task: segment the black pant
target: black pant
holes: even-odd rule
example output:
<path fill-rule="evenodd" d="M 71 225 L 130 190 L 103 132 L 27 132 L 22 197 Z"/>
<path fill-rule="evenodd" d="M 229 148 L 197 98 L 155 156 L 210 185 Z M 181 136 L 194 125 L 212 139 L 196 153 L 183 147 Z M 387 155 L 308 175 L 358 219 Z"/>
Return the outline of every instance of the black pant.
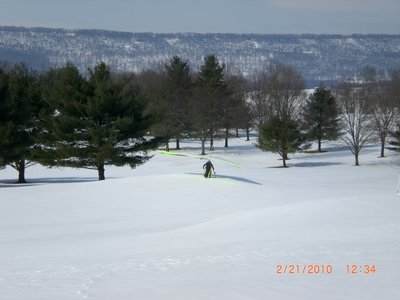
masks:
<path fill-rule="evenodd" d="M 207 168 L 204 174 L 205 179 L 206 178 L 210 178 L 212 173 L 211 170 L 211 168 Z"/>

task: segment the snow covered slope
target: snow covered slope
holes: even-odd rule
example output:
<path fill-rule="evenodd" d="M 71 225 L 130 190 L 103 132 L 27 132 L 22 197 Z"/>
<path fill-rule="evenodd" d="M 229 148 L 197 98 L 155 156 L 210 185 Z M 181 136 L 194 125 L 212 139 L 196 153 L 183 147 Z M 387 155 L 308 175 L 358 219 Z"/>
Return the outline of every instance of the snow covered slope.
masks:
<path fill-rule="evenodd" d="M 398 171 L 393 165 L 395 155 L 380 159 L 378 146 L 367 147 L 360 158 L 362 167 L 354 167 L 352 154 L 343 147 L 331 145 L 328 153 L 316 154 L 300 153 L 292 156 L 287 169 L 279 168 L 281 162 L 275 154 L 262 152 L 240 137 L 231 141 L 232 146 L 226 150 L 218 143 L 213 155 L 234 161 L 242 165 L 241 170 L 215 161 L 216 178 L 206 179 L 202 176 L 202 160 L 156 154 L 148 163 L 136 169 L 110 167 L 106 171 L 107 181 L 96 182 L 96 172 L 68 169 L 49 170 L 37 165 L 27 170 L 29 184 L 21 186 L 12 184 L 16 174 L 12 169 L 0 170 L 0 229 L 0 300 L 78 300 L 83 299 L 106 300 L 165 300 L 319 299 L 375 299 L 400 300 L 400 197 L 396 195 Z M 184 145 L 184 153 L 199 154 L 198 143 L 187 141 Z"/>

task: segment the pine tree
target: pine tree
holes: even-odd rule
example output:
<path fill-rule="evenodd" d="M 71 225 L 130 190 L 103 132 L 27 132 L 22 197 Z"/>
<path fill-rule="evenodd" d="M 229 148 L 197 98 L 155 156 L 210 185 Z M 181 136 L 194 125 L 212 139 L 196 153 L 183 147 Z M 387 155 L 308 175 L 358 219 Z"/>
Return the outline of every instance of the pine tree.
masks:
<path fill-rule="evenodd" d="M 9 141 L 11 130 L 11 125 L 7 116 L 8 109 L 7 106 L 8 82 L 8 75 L 0 67 L 0 168 L 3 168 L 5 165 L 5 157 L 8 149 Z"/>
<path fill-rule="evenodd" d="M 213 141 L 216 130 L 223 127 L 222 120 L 224 102 L 227 96 L 227 87 L 224 78 L 224 72 L 225 66 L 220 64 L 216 56 L 214 55 L 210 55 L 205 57 L 203 65 L 200 68 L 195 84 L 192 100 L 191 114 L 192 125 L 195 132 L 195 135 L 200 137 L 202 148 L 201 154 L 205 155 L 205 142 L 208 136 L 210 138 L 210 149 L 213 150 Z"/>
<path fill-rule="evenodd" d="M 227 88 L 225 100 L 222 109 L 222 124 L 225 131 L 225 147 L 228 147 L 229 129 L 236 129 L 238 135 L 238 128 L 247 128 L 249 121 L 249 109 L 246 103 L 247 87 L 247 83 L 245 79 L 242 75 L 236 75 L 230 74 L 227 78 L 226 85 L 227 83 Z"/>
<path fill-rule="evenodd" d="M 179 145 L 180 138 L 188 128 L 189 118 L 188 120 L 189 103 L 189 99 L 191 95 L 192 81 L 189 64 L 177 56 L 174 56 L 169 63 L 165 65 L 165 77 L 163 89 L 163 118 L 162 122 L 164 129 L 168 129 L 168 135 L 176 137 L 176 149 L 180 149 L 180 143 Z"/>
<path fill-rule="evenodd" d="M 388 149 L 395 151 L 400 152 L 400 125 L 398 125 L 398 130 L 391 133 L 392 140 L 389 142 L 389 146 Z"/>
<path fill-rule="evenodd" d="M 180 57 L 174 56 L 170 62 L 170 64 L 166 66 L 166 78 L 168 95 L 174 111 L 173 116 L 174 124 L 173 129 L 176 139 L 176 149 L 180 149 L 179 140 L 184 133 L 189 131 L 189 125 L 190 121 L 188 117 L 189 113 L 189 101 L 191 94 L 193 84 L 189 65 L 187 61 L 182 61 Z"/>
<path fill-rule="evenodd" d="M 18 64 L 13 67 L 6 76 L 2 75 L 1 85 L 3 86 L 0 98 L 2 99 L 0 118 L 3 124 L 0 127 L 0 133 L 2 137 L 1 153 L 3 164 L 7 164 L 17 170 L 18 174 L 18 183 L 25 183 L 25 169 L 34 164 L 34 147 L 36 146 L 39 129 L 37 125 L 43 104 L 40 98 L 39 81 L 39 75 L 22 64 Z"/>
<path fill-rule="evenodd" d="M 89 70 L 89 79 L 85 80 L 79 73 L 76 67 L 72 65 L 68 65 L 56 72 L 56 78 L 49 90 L 49 96 L 54 108 L 54 115 L 51 122 L 51 134 L 54 138 L 48 141 L 46 146 L 47 158 L 44 162 L 51 166 L 64 166 L 97 170 L 99 180 L 105 180 L 105 165 L 112 165 L 120 166 L 129 165 L 133 168 L 145 162 L 151 157 L 147 155 L 147 151 L 156 148 L 162 140 L 161 138 L 145 138 L 154 121 L 152 116 L 144 114 L 146 104 L 137 88 L 130 83 L 128 78 L 121 77 L 117 83 L 113 80 L 109 67 L 103 63 L 99 63 L 93 70 Z"/>
<path fill-rule="evenodd" d="M 393 140 L 390 143 L 389 141 L 389 145 L 388 149 L 400 152 L 400 125 L 399 121 L 400 103 L 400 70 L 394 70 L 396 71 L 392 71 L 391 77 L 390 88 L 390 94 L 393 101 L 396 105 L 395 107 L 396 111 L 397 130 L 391 132 L 391 136 Z"/>
<path fill-rule="evenodd" d="M 322 151 L 321 145 L 323 140 L 336 140 L 340 135 L 340 122 L 338 106 L 337 107 L 336 101 L 330 90 L 319 86 L 309 98 L 303 112 L 303 125 L 308 135 L 310 140 L 316 140 L 318 144 L 318 152 Z"/>
<path fill-rule="evenodd" d="M 283 163 L 283 167 L 287 167 L 286 161 L 288 158 L 288 154 L 303 150 L 307 148 L 306 137 L 300 130 L 299 124 L 288 116 L 285 118 L 274 116 L 260 126 L 259 131 L 259 138 L 257 146 L 262 150 L 277 153 L 282 157 Z"/>

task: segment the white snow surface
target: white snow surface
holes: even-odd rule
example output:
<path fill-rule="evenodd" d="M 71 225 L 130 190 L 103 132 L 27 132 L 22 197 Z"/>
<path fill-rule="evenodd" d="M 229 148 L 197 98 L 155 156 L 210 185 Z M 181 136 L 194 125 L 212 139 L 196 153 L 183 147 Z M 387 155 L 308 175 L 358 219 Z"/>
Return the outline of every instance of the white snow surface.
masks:
<path fill-rule="evenodd" d="M 396 193 L 398 171 L 395 154 L 388 152 L 387 158 L 378 158 L 379 146 L 367 145 L 360 158 L 361 166 L 355 168 L 353 155 L 342 145 L 326 144 L 328 152 L 315 154 L 299 153 L 291 156 L 288 169 L 281 168 L 277 154 L 262 152 L 254 146 L 254 138 L 248 142 L 243 137 L 230 140 L 231 147 L 225 149 L 221 140 L 211 155 L 231 160 L 242 165 L 241 170 L 215 160 L 216 178 L 206 179 L 202 176 L 202 166 L 205 160 L 157 154 L 147 163 L 135 169 L 111 167 L 106 168 L 106 181 L 98 182 L 95 171 L 71 169 L 48 169 L 38 165 L 28 168 L 26 174 L 29 184 L 17 185 L 13 183 L 17 175 L 10 167 L 0 172 L 0 299 L 5 300 L 132 300 L 222 300 L 295 299 L 300 300 L 367 299 L 400 300 L 400 198 Z M 199 142 L 185 141 L 181 153 L 199 154 Z M 324 268 L 332 266 L 331 273 L 308 274 L 309 265 Z M 356 265 L 356 274 L 348 274 L 346 265 Z M 364 273 L 366 265 L 375 267 L 375 272 Z M 286 270 L 286 274 L 277 274 L 279 264 Z M 288 274 L 290 267 L 294 274 Z"/>

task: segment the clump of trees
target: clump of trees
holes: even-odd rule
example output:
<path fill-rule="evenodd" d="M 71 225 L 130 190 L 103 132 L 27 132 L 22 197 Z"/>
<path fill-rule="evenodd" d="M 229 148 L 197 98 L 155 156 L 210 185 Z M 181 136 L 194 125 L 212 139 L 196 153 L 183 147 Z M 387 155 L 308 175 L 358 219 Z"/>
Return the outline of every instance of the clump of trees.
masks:
<path fill-rule="evenodd" d="M 317 151 L 322 152 L 322 142 L 341 139 L 348 147 L 354 156 L 356 166 L 360 165 L 359 158 L 361 151 L 367 143 L 379 140 L 381 144 L 381 157 L 383 157 L 389 136 L 399 122 L 399 108 L 400 104 L 399 93 L 400 79 L 399 72 L 392 72 L 389 78 L 382 73 L 371 67 L 366 67 L 362 73 L 363 83 L 343 83 L 331 88 L 319 87 L 307 98 L 304 93 L 304 85 L 300 74 L 291 67 L 278 64 L 274 64 L 255 78 L 252 92 L 251 113 L 259 131 L 259 138 L 258 145 L 262 150 L 276 152 L 282 157 L 284 167 L 289 153 L 305 150 L 311 145 L 307 142 L 317 141 Z M 398 130 L 392 134 L 392 148 L 396 145 L 399 134 Z"/>
<path fill-rule="evenodd" d="M 19 172 L 18 183 L 25 183 L 25 169 L 32 164 L 37 162 L 51 167 L 64 166 L 97 170 L 99 180 L 105 180 L 105 165 L 130 165 L 132 168 L 145 162 L 150 158 L 146 151 L 156 148 L 164 140 L 163 136 L 150 136 L 149 131 L 156 121 L 152 114 L 146 113 L 147 100 L 129 76 L 114 77 L 106 64 L 100 63 L 93 70 L 89 68 L 87 77 L 82 76 L 74 65 L 69 64 L 59 69 L 51 70 L 41 76 L 21 65 L 16 66 L 8 72 L 1 71 L 0 75 L 1 107 L 0 132 L 2 136 L 1 153 L 1 165 L 10 165 Z"/>
<path fill-rule="evenodd" d="M 248 127 L 251 122 L 248 107 L 246 103 L 247 89 L 247 84 L 242 76 L 228 73 L 225 66 L 218 59 L 215 55 L 207 55 L 197 73 L 191 70 L 187 61 L 175 56 L 159 70 L 145 71 L 136 76 L 137 83 L 142 86 L 151 99 L 149 110 L 159 116 L 159 123 L 152 129 L 176 140 L 176 149 L 180 149 L 179 141 L 183 137 L 199 139 L 201 143 L 201 155 L 206 154 L 206 141 L 210 143 L 209 151 L 214 149 L 213 143 L 216 138 L 225 138 L 225 147 L 228 147 L 228 141 L 231 130 Z M 165 149 L 170 150 L 168 141 Z"/>
<path fill-rule="evenodd" d="M 399 107 L 400 103 L 400 72 L 396 71 L 386 74 L 371 67 L 365 68 L 362 73 L 363 82 L 353 83 L 346 82 L 334 87 L 319 87 L 310 94 L 306 94 L 304 80 L 297 69 L 278 63 L 272 63 L 262 72 L 256 75 L 251 82 L 240 74 L 229 72 L 215 55 L 207 55 L 197 72 L 190 68 L 189 62 L 175 56 L 159 69 L 147 70 L 137 74 L 114 74 L 106 63 L 100 63 L 82 75 L 73 64 L 39 73 L 22 65 L 0 70 L 0 169 L 9 164 L 18 171 L 18 182 L 25 182 L 25 168 L 37 163 L 52 167 L 68 167 L 92 169 L 97 171 L 99 180 L 105 180 L 105 169 L 107 165 L 129 165 L 133 168 L 146 162 L 151 156 L 147 153 L 163 144 L 169 151 L 171 138 L 175 140 L 178 150 L 181 138 L 193 138 L 201 141 L 201 154 L 206 154 L 206 144 L 208 140 L 212 152 L 214 139 L 225 139 L 225 147 L 229 147 L 229 137 L 240 129 L 246 129 L 248 141 L 250 128 L 256 128 L 259 134 L 257 146 L 264 151 L 272 151 L 280 156 L 285 168 L 291 153 L 308 149 L 313 141 L 317 143 L 317 151 L 323 151 L 322 145 L 324 141 L 341 139 L 354 155 L 355 165 L 359 165 L 359 156 L 366 143 L 379 141 L 381 145 L 381 157 L 384 157 L 388 141 L 391 149 L 398 150 L 400 143 Z"/>
<path fill-rule="evenodd" d="M 345 83 L 338 86 L 335 91 L 341 110 L 341 122 L 344 129 L 344 133 L 341 138 L 348 146 L 354 155 L 355 159 L 355 165 L 359 166 L 359 155 L 365 144 L 369 142 L 374 142 L 379 141 L 381 145 L 380 157 L 385 157 L 385 150 L 390 133 L 394 130 L 399 121 L 399 95 L 398 87 L 399 81 L 396 76 L 397 72 L 393 72 L 390 76 L 386 76 L 372 67 L 366 67 L 362 72 L 362 83 L 355 84 Z"/>
<path fill-rule="evenodd" d="M 0 168 L 8 164 L 19 171 L 19 182 L 25 182 L 25 169 L 32 164 L 38 163 L 50 167 L 67 167 L 93 169 L 97 171 L 99 180 L 105 180 L 105 169 L 107 165 L 130 165 L 132 168 L 145 162 L 150 158 L 148 151 L 158 148 L 163 143 L 169 151 L 169 139 L 176 138 L 176 149 L 180 148 L 179 140 L 183 137 L 199 138 L 202 142 L 202 154 L 205 154 L 205 144 L 208 139 L 212 151 L 214 139 L 224 137 L 227 148 L 231 130 L 247 126 L 250 122 L 246 102 L 246 85 L 243 78 L 234 74 L 228 74 L 224 65 L 213 55 L 204 57 L 204 62 L 197 73 L 193 72 L 187 62 L 176 56 L 158 70 L 147 70 L 138 74 L 120 74 L 112 73 L 110 67 L 104 63 L 100 63 L 82 75 L 72 63 L 40 74 L 22 65 L 17 65 L 9 70 L 0 70 Z"/>

